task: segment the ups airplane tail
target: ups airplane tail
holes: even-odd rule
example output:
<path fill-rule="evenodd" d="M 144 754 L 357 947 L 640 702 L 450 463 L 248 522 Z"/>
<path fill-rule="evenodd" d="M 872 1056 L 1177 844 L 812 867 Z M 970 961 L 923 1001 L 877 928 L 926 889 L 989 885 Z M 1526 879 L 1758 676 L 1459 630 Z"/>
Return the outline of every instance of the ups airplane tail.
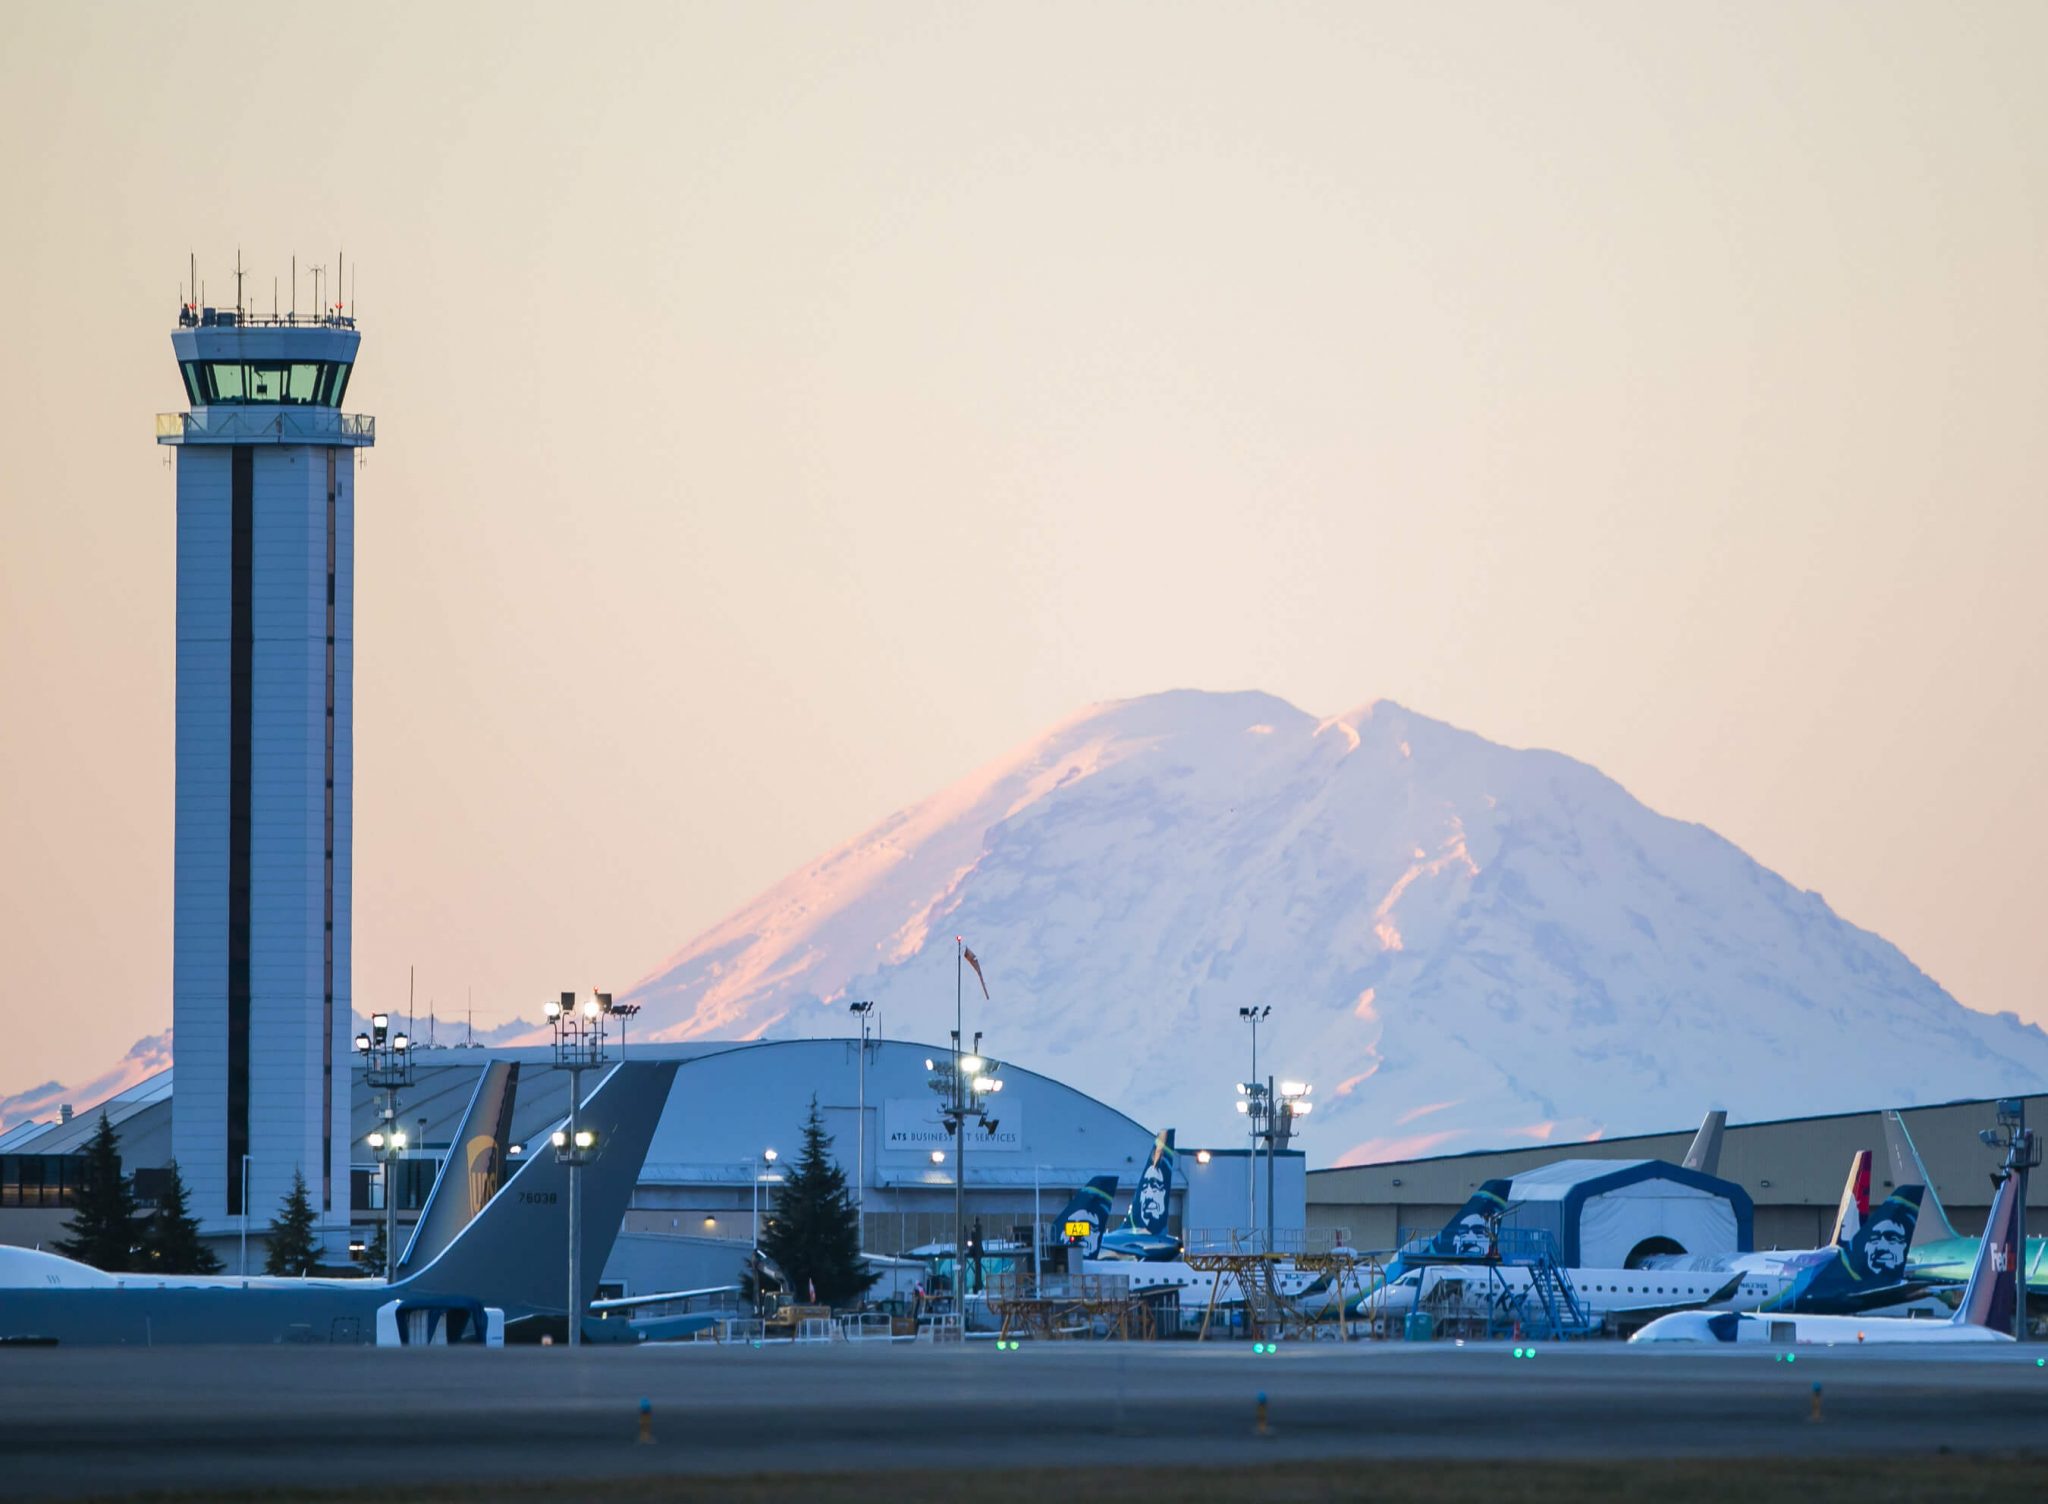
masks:
<path fill-rule="evenodd" d="M 1887 1109 L 1882 1115 L 1892 1180 L 1896 1185 L 1915 1184 L 1925 1187 L 1924 1209 L 1930 1214 L 1923 1224 L 1923 1241 L 1935 1238 L 1956 1239 L 1961 1236 L 1951 1222 L 1899 1112 Z"/>
<path fill-rule="evenodd" d="M 510 1133 L 519 1075 L 518 1061 L 494 1060 L 485 1065 L 464 1114 L 451 1137 L 449 1153 L 423 1211 L 397 1265 L 401 1274 L 415 1272 L 433 1261 L 495 1196 L 511 1172 Z"/>
<path fill-rule="evenodd" d="M 1706 1114 L 1683 1160 L 1683 1167 L 1709 1175 L 1718 1175 L 1718 1165 L 1727 1117 L 1726 1110 L 1713 1109 Z"/>
<path fill-rule="evenodd" d="M 546 1136 L 536 1135 L 536 1146 L 485 1207 L 456 1233 L 446 1249 L 398 1285 L 410 1295 L 467 1296 L 505 1310 L 508 1317 L 564 1314 L 568 1227 L 568 1170 L 546 1146 Z M 636 1061 L 612 1066 L 577 1111 L 578 1128 L 595 1130 L 598 1152 L 582 1171 L 578 1192 L 582 1239 L 580 1310 L 586 1310 L 613 1245 L 677 1070 L 677 1062 Z"/>

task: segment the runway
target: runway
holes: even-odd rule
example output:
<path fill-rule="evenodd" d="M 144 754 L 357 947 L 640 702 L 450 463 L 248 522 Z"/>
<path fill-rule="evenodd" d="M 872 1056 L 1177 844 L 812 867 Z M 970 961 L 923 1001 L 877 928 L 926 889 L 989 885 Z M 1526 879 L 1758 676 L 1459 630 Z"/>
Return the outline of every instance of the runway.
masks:
<path fill-rule="evenodd" d="M 437 1349 L 0 1349 L 0 1498 L 72 1498 L 153 1488 L 203 1490 L 399 1479 L 430 1482 L 921 1468 L 990 1470 L 1102 1464 L 1225 1465 L 1300 1459 L 1870 1456 L 2048 1449 L 2048 1371 L 2032 1348 L 1805 1350 L 1789 1363 L 1780 1354 L 1595 1345 L 1542 1347 L 1519 1359 L 1503 1345 L 1320 1344 L 1256 1356 L 1240 1344 L 1049 1344 L 1007 1352 L 985 1342 L 950 1348 L 892 1346 Z M 635 1444 L 641 1398 L 651 1401 L 653 1446 Z M 1266 1395 L 1267 1436 L 1258 1435 L 1258 1395 Z M 1822 1385 L 1820 1421 L 1812 1420 L 1814 1384 Z"/>

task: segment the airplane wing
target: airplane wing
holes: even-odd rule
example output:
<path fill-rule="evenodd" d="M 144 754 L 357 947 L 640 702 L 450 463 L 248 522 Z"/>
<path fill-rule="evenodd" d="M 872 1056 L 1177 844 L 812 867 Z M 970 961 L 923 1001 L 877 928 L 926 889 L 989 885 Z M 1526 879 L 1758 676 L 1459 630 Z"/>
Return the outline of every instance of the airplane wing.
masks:
<path fill-rule="evenodd" d="M 709 1297 L 721 1294 L 738 1293 L 741 1289 L 740 1284 L 734 1283 L 693 1289 L 669 1291 L 591 1301 L 590 1309 L 595 1312 L 629 1310 L 659 1303 Z"/>

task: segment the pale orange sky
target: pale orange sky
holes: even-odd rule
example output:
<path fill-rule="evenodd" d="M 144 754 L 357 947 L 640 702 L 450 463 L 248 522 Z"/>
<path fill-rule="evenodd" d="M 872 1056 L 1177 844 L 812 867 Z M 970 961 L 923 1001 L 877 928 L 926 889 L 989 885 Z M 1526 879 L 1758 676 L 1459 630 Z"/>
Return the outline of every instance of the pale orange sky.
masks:
<path fill-rule="evenodd" d="M 1384 695 L 1507 743 L 1555 747 L 1598 765 L 1658 810 L 1706 823 L 1904 950 L 1966 1003 L 2048 1022 L 2041 909 L 2048 442 L 2048 6 L 2017 5 L 783 6 L 13 6 L 0 21 L 0 414 L 0 968 L 15 996 L 0 1089 L 91 1074 L 170 1017 L 173 507 L 151 415 L 181 405 L 168 339 L 188 249 L 220 302 L 239 245 L 266 307 L 270 277 L 348 249 L 366 337 L 349 407 L 378 415 L 380 440 L 359 480 L 355 1002 L 401 1007 L 409 961 L 441 1008 L 495 1021 L 566 986 L 625 985 L 786 871 L 1093 700 L 1179 686 L 1265 688 L 1323 715 Z"/>

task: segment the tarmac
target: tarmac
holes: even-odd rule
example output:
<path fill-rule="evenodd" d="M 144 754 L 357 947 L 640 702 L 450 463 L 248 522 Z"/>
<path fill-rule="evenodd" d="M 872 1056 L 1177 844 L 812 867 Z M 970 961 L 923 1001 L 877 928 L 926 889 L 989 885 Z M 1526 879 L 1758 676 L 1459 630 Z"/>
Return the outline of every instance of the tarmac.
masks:
<path fill-rule="evenodd" d="M 2048 1346 L 1750 1351 L 1648 1349 L 1617 1344 L 1534 1345 L 1357 1343 L 1286 1344 L 1269 1356 L 1235 1344 L 1026 1343 L 1017 1351 L 980 1341 L 959 1345 L 716 1346 L 469 1349 L 316 1348 L 0 1349 L 0 1499 L 71 1498 L 145 1490 L 249 1489 L 398 1479 L 476 1483 L 693 1474 L 1268 1463 L 1282 1460 L 1834 1457 L 2048 1450 Z M 651 1445 L 639 1442 L 641 1400 L 648 1400 Z"/>

